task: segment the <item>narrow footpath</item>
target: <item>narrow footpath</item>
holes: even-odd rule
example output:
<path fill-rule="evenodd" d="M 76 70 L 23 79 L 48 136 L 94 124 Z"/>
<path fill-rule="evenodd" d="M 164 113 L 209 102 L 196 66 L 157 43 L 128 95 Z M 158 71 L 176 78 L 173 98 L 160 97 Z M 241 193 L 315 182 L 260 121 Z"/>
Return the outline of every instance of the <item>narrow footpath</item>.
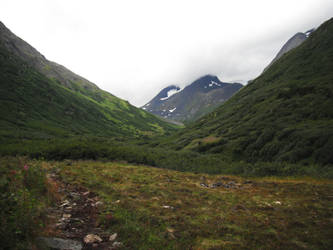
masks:
<path fill-rule="evenodd" d="M 49 208 L 47 213 L 48 221 L 45 233 L 46 237 L 39 237 L 37 241 L 38 249 L 71 250 L 102 249 L 100 250 L 124 248 L 123 244 L 117 240 L 117 233 L 110 233 L 103 231 L 103 229 L 98 226 L 98 215 L 103 206 L 103 202 L 98 199 L 97 195 L 81 187 L 78 187 L 62 182 L 57 173 L 53 171 L 47 175 L 48 182 L 50 187 L 53 191 L 57 201 L 54 206 Z"/>

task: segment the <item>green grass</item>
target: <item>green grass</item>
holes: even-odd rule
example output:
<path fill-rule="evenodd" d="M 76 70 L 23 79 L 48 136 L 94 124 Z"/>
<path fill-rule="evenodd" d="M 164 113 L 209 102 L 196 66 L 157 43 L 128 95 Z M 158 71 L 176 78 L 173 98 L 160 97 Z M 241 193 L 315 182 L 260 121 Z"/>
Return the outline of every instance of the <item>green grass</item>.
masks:
<path fill-rule="evenodd" d="M 333 181 L 299 178 L 295 179 L 267 178 L 260 178 L 252 179 L 253 183 L 249 184 L 244 184 L 245 179 L 239 177 L 188 173 L 117 163 L 105 163 L 93 161 L 78 161 L 74 162 L 59 162 L 52 164 L 58 168 L 64 181 L 74 185 L 83 186 L 96 193 L 104 202 L 104 206 L 100 212 L 100 222 L 108 232 L 118 232 L 119 240 L 123 242 L 128 249 L 270 249 L 297 249 L 301 248 L 318 249 L 330 249 L 333 245 L 331 234 L 333 227 L 333 216 L 331 192 Z M 239 188 L 207 188 L 200 186 L 203 181 L 210 184 L 220 181 L 227 183 L 233 180 Z"/>

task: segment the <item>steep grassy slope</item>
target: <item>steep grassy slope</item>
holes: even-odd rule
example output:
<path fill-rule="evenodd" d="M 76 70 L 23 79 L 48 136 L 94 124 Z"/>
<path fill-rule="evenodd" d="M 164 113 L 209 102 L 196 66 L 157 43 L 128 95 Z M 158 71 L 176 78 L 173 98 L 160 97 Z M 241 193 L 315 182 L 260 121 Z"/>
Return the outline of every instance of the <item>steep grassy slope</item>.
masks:
<path fill-rule="evenodd" d="M 0 21 L 0 38 L 2 42 L 3 47 L 7 49 L 11 53 L 17 56 L 29 65 L 35 69 L 39 72 L 51 79 L 54 79 L 62 85 L 75 90 L 75 84 L 79 84 L 85 89 L 93 90 L 97 90 L 98 88 L 95 84 L 80 76 L 72 72 L 63 66 L 51 61 L 47 60 L 42 54 L 29 44 L 17 36 L 13 33 Z"/>
<path fill-rule="evenodd" d="M 310 163 L 315 162 L 322 164 L 333 164 L 333 40 L 333 18 L 324 24 L 314 32 L 310 36 L 305 42 L 295 49 L 290 51 L 273 64 L 270 68 L 214 112 L 204 117 L 173 137 L 166 140 L 164 144 L 180 149 L 185 148 L 207 153 L 221 153 L 232 157 L 237 160 L 242 159 L 252 161 L 281 161 Z"/>
<path fill-rule="evenodd" d="M 56 80 L 48 78 L 40 73 L 25 62 L 20 58 L 7 50 L 0 40 L 0 103 L 1 107 L 0 112 L 0 135 L 1 141 L 9 141 L 15 138 L 28 139 L 41 139 L 53 137 L 77 135 L 124 136 L 131 137 L 141 135 L 149 135 L 159 133 L 163 133 L 173 129 L 172 126 L 164 122 L 152 115 L 144 111 L 132 106 L 127 102 L 97 88 L 86 89 L 83 85 L 72 83 L 72 90 L 58 83 Z"/>

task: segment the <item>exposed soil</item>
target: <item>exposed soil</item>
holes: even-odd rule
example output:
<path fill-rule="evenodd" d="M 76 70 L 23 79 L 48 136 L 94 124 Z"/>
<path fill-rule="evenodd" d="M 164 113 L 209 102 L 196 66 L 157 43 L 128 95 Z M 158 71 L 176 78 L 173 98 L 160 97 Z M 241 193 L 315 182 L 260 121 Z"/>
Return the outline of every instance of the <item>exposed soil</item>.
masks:
<path fill-rule="evenodd" d="M 56 173 L 52 172 L 47 176 L 50 189 L 55 193 L 54 195 L 57 199 L 55 206 L 48 209 L 48 215 L 49 221 L 45 233 L 47 237 L 52 237 L 75 240 L 83 244 L 83 249 L 116 249 L 120 248 L 121 243 L 116 241 L 109 241 L 110 233 L 105 231 L 100 227 L 99 227 L 97 218 L 99 213 L 103 208 L 103 203 L 98 199 L 97 195 L 82 187 L 72 185 L 62 182 Z M 93 240 L 88 243 L 84 240 L 87 235 L 94 235 L 99 237 L 103 241 L 97 240 Z"/>

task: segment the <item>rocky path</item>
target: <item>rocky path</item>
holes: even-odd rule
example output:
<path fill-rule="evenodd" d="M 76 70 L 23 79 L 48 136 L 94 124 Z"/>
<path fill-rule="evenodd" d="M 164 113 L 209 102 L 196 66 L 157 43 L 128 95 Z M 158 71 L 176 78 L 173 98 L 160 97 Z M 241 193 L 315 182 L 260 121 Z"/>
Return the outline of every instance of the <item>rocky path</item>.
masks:
<path fill-rule="evenodd" d="M 48 181 L 51 187 L 54 191 L 58 201 L 55 206 L 48 209 L 48 215 L 49 221 L 46 232 L 48 237 L 40 237 L 38 240 L 38 248 L 43 249 L 71 249 L 75 250 L 86 249 L 119 249 L 123 247 L 122 243 L 118 241 L 118 237 L 117 233 L 109 233 L 104 231 L 99 227 L 97 218 L 99 211 L 103 206 L 103 202 L 98 199 L 97 195 L 81 187 L 77 187 L 69 184 L 63 183 L 55 172 L 48 174 Z"/>

